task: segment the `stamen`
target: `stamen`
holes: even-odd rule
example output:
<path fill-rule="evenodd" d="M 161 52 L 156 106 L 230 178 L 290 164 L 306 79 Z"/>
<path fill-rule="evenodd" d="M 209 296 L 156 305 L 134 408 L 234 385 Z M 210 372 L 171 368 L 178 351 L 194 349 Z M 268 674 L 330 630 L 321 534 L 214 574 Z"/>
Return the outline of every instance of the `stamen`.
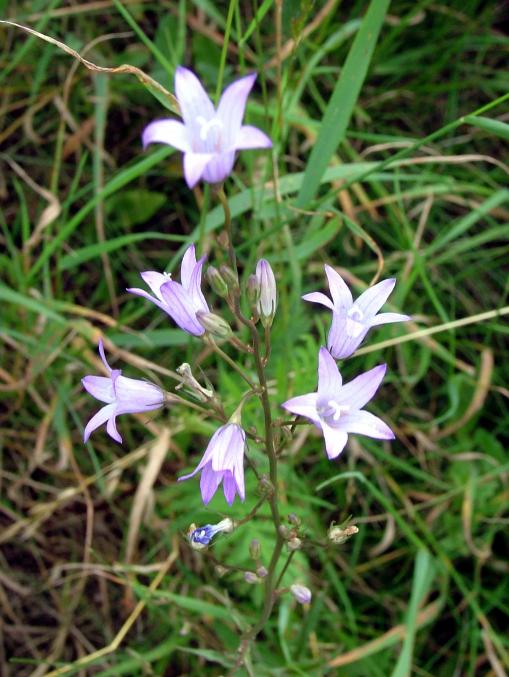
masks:
<path fill-rule="evenodd" d="M 341 405 L 333 400 L 329 400 L 327 404 L 330 408 L 334 410 L 332 417 L 334 421 L 338 421 L 342 415 L 348 413 L 350 409 L 350 405 Z"/>
<path fill-rule="evenodd" d="M 202 141 L 206 141 L 210 129 L 217 127 L 220 131 L 223 127 L 223 123 L 217 117 L 207 120 L 202 116 L 197 116 L 196 120 L 200 126 L 200 138 Z"/>

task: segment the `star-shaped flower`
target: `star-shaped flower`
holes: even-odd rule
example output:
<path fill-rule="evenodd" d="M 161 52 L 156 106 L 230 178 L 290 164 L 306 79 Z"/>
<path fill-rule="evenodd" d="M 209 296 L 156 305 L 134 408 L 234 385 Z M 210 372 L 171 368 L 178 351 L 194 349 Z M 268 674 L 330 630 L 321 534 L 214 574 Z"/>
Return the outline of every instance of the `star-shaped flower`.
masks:
<path fill-rule="evenodd" d="M 386 365 L 382 364 L 358 376 L 348 383 L 343 385 L 341 375 L 335 361 L 326 348 L 322 347 L 319 352 L 318 379 L 318 388 L 316 392 L 294 397 L 281 405 L 291 413 L 308 418 L 321 430 L 324 436 L 328 459 L 336 458 L 345 447 L 350 432 L 378 439 L 394 439 L 394 434 L 380 418 L 361 408 L 371 400 L 381 383 L 386 371 Z"/>
<path fill-rule="evenodd" d="M 273 144 L 267 135 L 255 127 L 242 124 L 247 98 L 256 78 L 254 73 L 238 80 L 225 89 L 221 97 L 217 111 L 194 72 L 182 67 L 177 67 L 175 75 L 175 92 L 181 112 L 183 123 L 173 119 L 164 119 L 153 122 L 145 128 L 142 138 L 144 148 L 151 143 L 164 143 L 175 147 L 184 153 L 183 165 L 185 178 L 189 188 L 193 188 L 201 178 L 208 183 L 217 184 L 223 182 L 232 171 L 236 151 L 243 149 L 270 148 Z"/>
<path fill-rule="evenodd" d="M 101 425 L 107 421 L 107 432 L 115 441 L 122 443 L 122 438 L 116 427 L 116 417 L 121 414 L 128 413 L 141 413 L 154 410 L 163 406 L 165 400 L 163 391 L 156 385 L 142 380 L 124 377 L 120 369 L 112 369 L 107 362 L 102 341 L 99 341 L 99 352 L 102 361 L 109 373 L 109 377 L 88 375 L 83 378 L 82 383 L 85 389 L 95 398 L 107 404 L 90 419 L 85 428 L 83 441 L 87 442 L 92 432 Z"/>
<path fill-rule="evenodd" d="M 338 272 L 329 265 L 325 265 L 325 270 L 328 280 L 332 300 L 321 292 L 315 292 L 304 295 L 303 299 L 311 302 L 323 304 L 333 312 L 332 322 L 328 337 L 328 349 L 334 358 L 341 359 L 351 356 L 362 342 L 371 327 L 377 326 L 389 323 L 406 321 L 412 318 L 406 315 L 397 313 L 378 313 L 393 290 L 396 283 L 394 278 L 384 280 L 369 288 L 354 302 L 350 290 Z"/>
<path fill-rule="evenodd" d="M 181 265 L 181 284 L 173 280 L 168 274 L 164 274 L 153 271 L 147 271 L 140 274 L 143 279 L 151 289 L 154 295 L 150 295 L 147 291 L 137 288 L 128 288 L 128 292 L 141 296 L 149 300 L 170 315 L 179 327 L 188 333 L 197 336 L 203 335 L 205 330 L 198 320 L 197 313 L 202 312 L 209 313 L 210 311 L 201 289 L 202 268 L 206 258 L 205 256 L 196 261 L 195 248 L 192 244 L 185 252 Z"/>

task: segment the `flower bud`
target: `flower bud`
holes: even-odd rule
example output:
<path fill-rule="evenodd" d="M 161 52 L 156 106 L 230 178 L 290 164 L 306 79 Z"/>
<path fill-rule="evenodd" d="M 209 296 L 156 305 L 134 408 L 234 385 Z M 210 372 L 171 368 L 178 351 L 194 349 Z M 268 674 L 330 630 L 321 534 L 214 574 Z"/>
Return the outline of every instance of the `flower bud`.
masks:
<path fill-rule="evenodd" d="M 250 584 L 255 584 L 259 582 L 260 580 L 257 575 L 253 572 L 248 571 L 244 573 L 244 581 Z"/>
<path fill-rule="evenodd" d="M 232 335 L 232 331 L 228 323 L 221 317 L 213 313 L 202 311 L 198 311 L 196 315 L 200 323 L 206 331 L 216 337 L 224 339 Z"/>
<path fill-rule="evenodd" d="M 287 518 L 289 523 L 294 526 L 300 526 L 301 522 L 300 518 L 294 513 L 290 513 Z"/>
<path fill-rule="evenodd" d="M 214 292 L 223 298 L 226 298 L 228 294 L 228 286 L 226 282 L 217 269 L 213 266 L 209 266 L 207 270 L 207 278 L 210 285 Z"/>
<path fill-rule="evenodd" d="M 256 275 L 250 275 L 247 282 L 247 296 L 250 303 L 253 306 L 257 304 L 260 298 L 261 291 L 259 281 Z"/>
<path fill-rule="evenodd" d="M 271 327 L 277 306 L 277 298 L 276 283 L 273 271 L 269 263 L 264 259 L 260 259 L 257 264 L 256 269 L 256 277 L 258 281 L 260 289 L 260 296 L 257 302 L 257 311 L 264 327 Z"/>
<path fill-rule="evenodd" d="M 230 533 L 234 530 L 235 524 L 230 518 L 226 518 L 215 525 L 211 525 L 209 524 L 202 527 L 198 527 L 194 524 L 191 524 L 188 530 L 188 537 L 191 547 L 196 550 L 202 550 L 206 548 L 217 533 L 223 532 L 226 533 Z"/>
<path fill-rule="evenodd" d="M 312 594 L 310 590 L 305 586 L 298 584 L 294 584 L 290 586 L 290 590 L 295 599 L 301 604 L 309 604 L 312 598 Z"/>
<path fill-rule="evenodd" d="M 256 573 L 259 578 L 263 578 L 267 576 L 268 575 L 268 571 L 266 567 L 265 566 L 261 566 L 257 568 Z"/>
<path fill-rule="evenodd" d="M 257 539 L 253 539 L 250 544 L 249 549 L 250 557 L 255 560 L 259 560 L 261 553 L 261 548 L 260 543 Z"/>
<path fill-rule="evenodd" d="M 237 294 L 239 290 L 239 285 L 238 278 L 234 271 L 229 267 L 225 265 L 221 265 L 219 271 L 228 288 L 228 291 L 231 293 Z"/>
<path fill-rule="evenodd" d="M 288 527 L 285 525 L 280 525 L 279 528 L 279 532 L 282 538 L 286 540 L 288 540 L 292 534 L 292 530 Z"/>
<path fill-rule="evenodd" d="M 302 544 L 302 543 L 301 539 L 297 537 L 293 537 L 288 540 L 287 545 L 288 549 L 291 551 L 299 550 L 301 548 Z"/>
<path fill-rule="evenodd" d="M 347 526 L 343 528 L 339 526 L 335 526 L 332 524 L 328 532 L 328 537 L 330 541 L 335 544 L 340 545 L 346 542 L 350 538 L 354 535 L 358 533 L 359 529 L 354 525 Z"/>

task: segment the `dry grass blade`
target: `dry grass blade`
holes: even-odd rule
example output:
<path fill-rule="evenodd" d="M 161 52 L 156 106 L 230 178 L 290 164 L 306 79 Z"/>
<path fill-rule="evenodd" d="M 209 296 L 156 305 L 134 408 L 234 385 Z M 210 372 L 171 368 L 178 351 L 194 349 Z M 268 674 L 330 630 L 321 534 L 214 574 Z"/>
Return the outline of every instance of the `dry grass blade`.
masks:
<path fill-rule="evenodd" d="M 165 98 L 173 111 L 178 114 L 179 109 L 176 98 L 158 82 L 138 68 L 129 64 L 123 64 L 117 67 L 105 67 L 99 66 L 81 56 L 78 52 L 62 42 L 58 40 L 33 29 L 18 23 L 6 20 L 0 20 L 0 24 L 12 26 L 41 39 L 50 44 L 54 45 L 68 54 L 79 60 L 85 67 L 94 72 L 112 74 L 133 74 L 148 88 L 156 91 Z"/>

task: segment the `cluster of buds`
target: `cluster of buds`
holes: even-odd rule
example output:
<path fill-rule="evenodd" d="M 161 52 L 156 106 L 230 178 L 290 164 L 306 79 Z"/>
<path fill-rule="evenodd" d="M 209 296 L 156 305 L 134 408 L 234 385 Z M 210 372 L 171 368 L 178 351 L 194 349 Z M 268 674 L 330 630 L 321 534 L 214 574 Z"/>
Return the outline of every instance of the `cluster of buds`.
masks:
<path fill-rule="evenodd" d="M 279 532 L 281 536 L 286 542 L 287 547 L 289 551 L 295 551 L 302 548 L 302 541 L 300 531 L 301 521 L 299 517 L 293 513 L 288 515 L 287 520 L 290 526 L 282 524 L 279 528 Z"/>

